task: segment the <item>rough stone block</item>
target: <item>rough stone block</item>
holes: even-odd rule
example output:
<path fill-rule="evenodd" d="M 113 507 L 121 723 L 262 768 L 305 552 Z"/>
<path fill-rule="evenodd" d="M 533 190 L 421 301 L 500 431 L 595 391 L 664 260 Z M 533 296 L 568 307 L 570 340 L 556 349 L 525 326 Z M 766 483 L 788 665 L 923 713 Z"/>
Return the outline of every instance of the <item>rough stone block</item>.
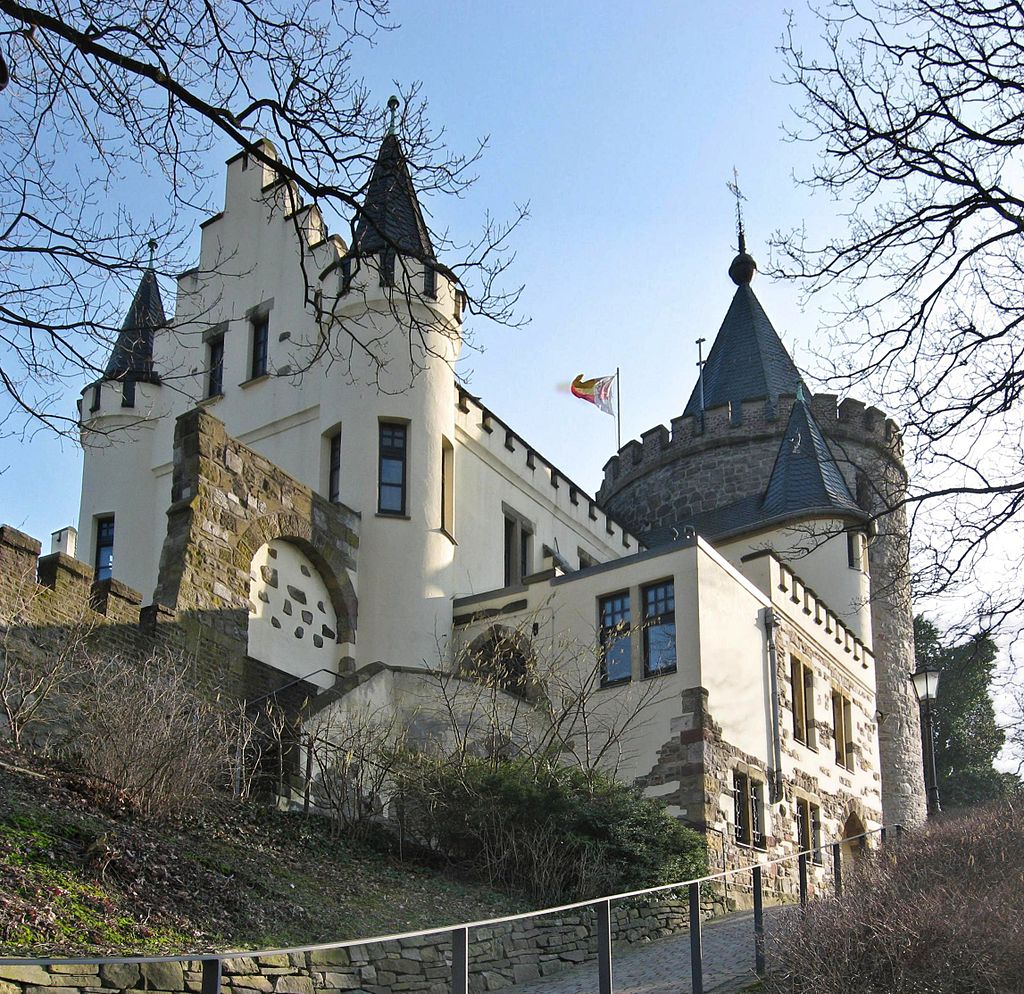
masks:
<path fill-rule="evenodd" d="M 263 992 L 270 992 L 274 989 L 270 980 L 262 976 L 256 975 L 238 975 L 230 978 L 229 983 L 232 989 L 247 990 L 253 990 Z"/>
<path fill-rule="evenodd" d="M 311 978 L 304 976 L 279 976 L 276 981 L 274 989 L 279 994 L 313 994 L 314 988 Z"/>
<path fill-rule="evenodd" d="M 165 991 L 183 991 L 183 971 L 181 963 L 175 962 L 141 963 L 142 978 L 146 988 L 150 990 L 157 989 Z"/>
<path fill-rule="evenodd" d="M 32 984 L 42 986 L 49 986 L 51 981 L 50 973 L 38 966 L 0 966 L 0 980 L 8 980 L 23 984 Z"/>

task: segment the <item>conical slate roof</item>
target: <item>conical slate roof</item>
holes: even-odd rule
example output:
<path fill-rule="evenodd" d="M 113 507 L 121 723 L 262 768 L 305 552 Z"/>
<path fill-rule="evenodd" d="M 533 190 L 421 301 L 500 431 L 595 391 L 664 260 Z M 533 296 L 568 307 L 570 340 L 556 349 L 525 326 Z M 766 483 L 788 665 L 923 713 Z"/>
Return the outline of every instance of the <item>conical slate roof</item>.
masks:
<path fill-rule="evenodd" d="M 434 252 L 418 201 L 406 159 L 397 136 L 390 132 L 384 139 L 369 182 L 364 203 L 357 220 L 353 239 L 352 254 L 367 255 L 390 249 L 423 260 L 435 261 Z"/>
<path fill-rule="evenodd" d="M 767 398 L 775 405 L 780 394 L 794 395 L 803 381 L 794 363 L 747 281 L 738 285 L 733 299 L 704 366 L 704 408 L 708 409 L 728 403 Z M 700 414 L 700 383 L 695 386 L 684 412 L 685 416 Z"/>
<path fill-rule="evenodd" d="M 841 512 L 862 514 L 805 399 L 801 388 L 791 414 L 768 485 L 761 502 L 760 515 L 763 519 L 773 519 L 800 512 L 833 509 Z"/>
<path fill-rule="evenodd" d="M 144 274 L 127 314 L 104 371 L 103 378 L 113 380 L 147 381 L 156 379 L 153 367 L 153 349 L 155 332 L 166 325 L 166 319 L 155 271 L 149 267 Z"/>

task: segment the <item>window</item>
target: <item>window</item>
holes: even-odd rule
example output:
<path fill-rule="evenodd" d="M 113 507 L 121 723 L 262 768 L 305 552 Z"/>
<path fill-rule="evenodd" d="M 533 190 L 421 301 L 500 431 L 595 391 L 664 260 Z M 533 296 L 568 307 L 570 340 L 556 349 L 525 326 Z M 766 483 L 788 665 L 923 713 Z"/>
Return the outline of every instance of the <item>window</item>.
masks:
<path fill-rule="evenodd" d="M 736 770 L 733 775 L 734 819 L 734 827 L 735 839 L 738 844 L 762 849 L 766 848 L 766 840 L 763 830 L 763 802 L 764 786 L 762 782 L 753 778 L 746 773 Z"/>
<path fill-rule="evenodd" d="M 91 393 L 91 400 L 89 410 L 90 414 L 99 410 L 101 403 L 101 383 L 98 382 L 92 386 Z"/>
<path fill-rule="evenodd" d="M 793 732 L 795 740 L 811 748 L 816 748 L 816 739 L 814 721 L 814 703 L 813 670 L 795 656 L 790 655 L 790 673 L 793 722 Z"/>
<path fill-rule="evenodd" d="M 833 721 L 836 764 L 848 770 L 854 770 L 854 757 L 852 703 L 850 699 L 839 690 L 833 690 L 832 699 Z"/>
<path fill-rule="evenodd" d="M 848 566 L 852 569 L 867 571 L 866 537 L 862 531 L 848 531 L 847 535 L 848 557 Z"/>
<path fill-rule="evenodd" d="M 340 503 L 341 434 L 341 430 L 337 430 L 328 438 L 328 460 L 327 489 L 328 499 L 333 503 Z"/>
<path fill-rule="evenodd" d="M 504 517 L 504 586 L 513 586 L 521 583 L 526 576 L 533 572 L 533 525 L 507 505 L 503 505 Z"/>
<path fill-rule="evenodd" d="M 406 515 L 407 424 L 381 422 L 379 428 L 379 491 L 378 510 L 380 514 Z"/>
<path fill-rule="evenodd" d="M 602 669 L 602 684 L 611 684 L 628 681 L 631 677 L 631 644 L 630 631 L 631 617 L 629 591 L 625 591 L 601 597 L 599 603 L 601 661 Z"/>
<path fill-rule="evenodd" d="M 643 588 L 643 623 L 644 669 L 646 677 L 676 671 L 676 635 L 674 615 L 674 583 L 670 580 Z"/>
<path fill-rule="evenodd" d="M 254 379 L 266 375 L 268 370 L 269 316 L 264 314 L 251 318 L 251 355 L 250 378 Z"/>
<path fill-rule="evenodd" d="M 804 798 L 797 798 L 797 812 L 798 846 L 800 852 L 813 851 L 812 858 L 814 863 L 822 864 L 821 839 L 820 807 L 809 800 Z"/>
<path fill-rule="evenodd" d="M 206 397 L 211 398 L 223 395 L 224 340 L 223 334 L 209 340 L 207 344 L 207 363 L 208 371 Z"/>
<path fill-rule="evenodd" d="M 450 537 L 454 537 L 454 450 L 450 441 L 442 436 L 441 453 L 441 529 Z"/>
<path fill-rule="evenodd" d="M 114 542 L 114 516 L 96 519 L 95 580 L 106 580 L 112 578 L 112 573 Z"/>

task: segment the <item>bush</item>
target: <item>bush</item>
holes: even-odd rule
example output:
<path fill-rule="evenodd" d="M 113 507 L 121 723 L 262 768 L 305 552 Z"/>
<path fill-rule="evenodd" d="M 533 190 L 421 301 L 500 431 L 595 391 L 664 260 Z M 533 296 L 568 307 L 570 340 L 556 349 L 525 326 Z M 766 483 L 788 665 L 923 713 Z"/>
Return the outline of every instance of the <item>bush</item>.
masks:
<path fill-rule="evenodd" d="M 460 764 L 447 763 L 423 756 L 409 756 L 402 770 L 400 801 L 403 832 L 488 881 L 542 901 L 578 900 L 693 878 L 706 872 L 704 839 L 667 814 L 662 805 L 643 796 L 640 789 L 619 782 L 603 774 L 522 760 L 465 758 Z"/>
<path fill-rule="evenodd" d="M 1020 991 L 1020 971 L 1024 958 L 1024 933 L 1020 921 L 1024 883 L 1024 828 L 1011 805 L 993 806 L 970 816 L 945 819 L 861 858 L 844 880 L 844 897 L 812 902 L 801 921 L 793 917 L 774 939 L 770 962 L 773 972 L 765 983 L 765 992 L 784 994 L 797 990 L 813 990 L 819 994 L 958 994 Z"/>
<path fill-rule="evenodd" d="M 141 661 L 115 657 L 93 662 L 68 700 L 71 740 L 68 744 L 84 771 L 107 786 L 108 799 L 148 819 L 175 819 L 202 806 L 218 789 L 229 785 L 238 731 L 237 714 L 197 691 L 192 672 L 184 660 L 152 655 Z"/>

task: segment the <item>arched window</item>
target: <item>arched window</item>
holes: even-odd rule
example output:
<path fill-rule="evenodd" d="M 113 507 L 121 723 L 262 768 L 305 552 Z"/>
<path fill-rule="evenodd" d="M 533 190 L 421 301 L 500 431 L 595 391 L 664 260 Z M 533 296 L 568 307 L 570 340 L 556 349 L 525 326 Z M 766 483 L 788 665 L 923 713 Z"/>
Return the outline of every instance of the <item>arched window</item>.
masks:
<path fill-rule="evenodd" d="M 460 675 L 522 697 L 530 697 L 536 689 L 536 682 L 534 678 L 532 649 L 528 640 L 521 632 L 499 625 L 494 625 L 472 642 L 459 668 Z"/>

